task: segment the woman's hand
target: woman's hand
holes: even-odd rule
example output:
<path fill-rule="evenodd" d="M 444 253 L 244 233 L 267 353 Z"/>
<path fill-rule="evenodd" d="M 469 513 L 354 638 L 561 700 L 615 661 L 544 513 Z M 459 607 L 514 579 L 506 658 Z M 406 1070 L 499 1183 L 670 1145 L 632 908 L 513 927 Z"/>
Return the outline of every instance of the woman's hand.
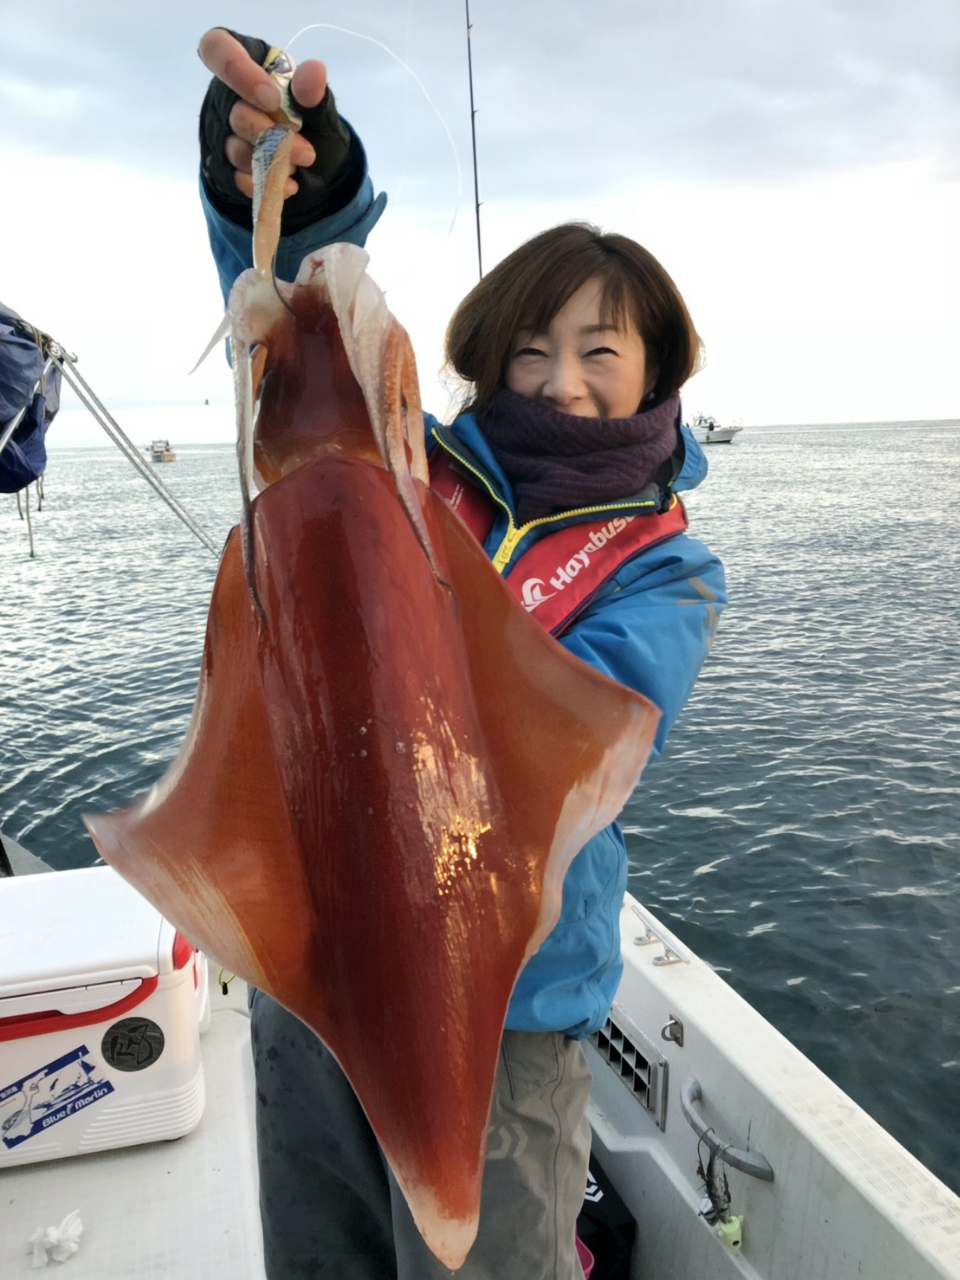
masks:
<path fill-rule="evenodd" d="M 238 191 L 252 199 L 253 187 L 251 172 L 253 145 L 259 135 L 275 123 L 271 113 L 279 109 L 281 100 L 279 89 L 264 69 L 234 36 L 221 27 L 206 32 L 199 42 L 198 52 L 203 62 L 212 73 L 239 97 L 230 110 L 228 119 L 231 132 L 224 142 L 224 153 L 234 171 L 233 179 Z M 296 67 L 290 86 L 297 104 L 306 109 L 315 108 L 323 100 L 327 89 L 326 65 L 316 60 L 309 60 Z M 301 135 L 295 138 L 291 154 L 291 166 L 284 193 L 287 198 L 297 193 L 298 184 L 293 175 L 298 168 L 308 168 L 316 162 L 316 151 L 308 138 Z"/>

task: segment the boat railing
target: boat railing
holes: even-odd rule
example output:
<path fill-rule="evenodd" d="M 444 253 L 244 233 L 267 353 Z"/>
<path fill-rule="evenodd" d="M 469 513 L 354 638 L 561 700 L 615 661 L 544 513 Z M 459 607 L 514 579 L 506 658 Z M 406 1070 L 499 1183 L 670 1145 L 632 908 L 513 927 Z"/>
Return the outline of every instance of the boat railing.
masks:
<path fill-rule="evenodd" d="M 697 1109 L 697 1104 L 703 1099 L 701 1085 L 695 1077 L 689 1076 L 681 1088 L 680 1101 L 683 1114 L 701 1142 L 722 1162 L 762 1181 L 774 1182 L 774 1171 L 768 1160 L 761 1153 L 746 1151 L 724 1142 L 706 1122 Z"/>
<path fill-rule="evenodd" d="M 653 962 L 657 967 L 679 963 L 690 964 L 690 954 L 686 947 L 667 929 L 660 923 L 647 914 L 639 903 L 631 902 L 631 910 L 644 926 L 644 933 L 634 938 L 634 946 L 645 946 L 660 943 L 664 948 L 663 954 L 655 957 Z"/>

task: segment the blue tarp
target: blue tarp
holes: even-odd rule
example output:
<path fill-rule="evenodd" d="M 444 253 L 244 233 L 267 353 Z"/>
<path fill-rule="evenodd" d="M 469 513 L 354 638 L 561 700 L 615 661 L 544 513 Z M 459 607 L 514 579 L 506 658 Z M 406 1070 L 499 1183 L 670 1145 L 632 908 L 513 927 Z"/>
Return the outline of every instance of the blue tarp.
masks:
<path fill-rule="evenodd" d="M 61 374 L 57 368 L 50 368 L 39 387 L 46 359 L 31 330 L 16 312 L 0 303 L 0 432 L 26 405 L 28 410 L 0 455 L 0 492 L 13 493 L 25 488 L 42 474 L 46 466 L 45 434 L 59 407 Z"/>

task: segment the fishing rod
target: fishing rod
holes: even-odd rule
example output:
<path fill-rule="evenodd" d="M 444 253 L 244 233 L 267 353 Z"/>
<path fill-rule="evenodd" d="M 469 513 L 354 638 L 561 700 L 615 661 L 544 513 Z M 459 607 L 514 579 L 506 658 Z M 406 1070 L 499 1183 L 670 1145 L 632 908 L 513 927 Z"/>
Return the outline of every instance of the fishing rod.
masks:
<path fill-rule="evenodd" d="M 470 102 L 472 153 L 474 183 L 476 231 L 479 277 L 483 277 L 480 213 L 477 152 L 475 118 L 477 113 L 474 103 L 474 92 L 472 68 L 471 25 L 469 0 L 465 0 L 469 90 Z"/>

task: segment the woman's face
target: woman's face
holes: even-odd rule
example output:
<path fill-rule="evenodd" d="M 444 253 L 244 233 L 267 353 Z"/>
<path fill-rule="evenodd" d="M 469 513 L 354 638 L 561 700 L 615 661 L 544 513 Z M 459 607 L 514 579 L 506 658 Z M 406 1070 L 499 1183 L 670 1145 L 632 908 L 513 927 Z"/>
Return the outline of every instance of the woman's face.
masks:
<path fill-rule="evenodd" d="M 601 321 L 602 282 L 593 277 L 577 290 L 555 316 L 544 333 L 521 331 L 515 336 L 507 362 L 505 381 L 508 389 L 565 413 L 591 419 L 628 417 L 636 414 L 654 378 L 648 379 L 644 343 L 631 323 L 626 329 L 606 326 Z"/>

